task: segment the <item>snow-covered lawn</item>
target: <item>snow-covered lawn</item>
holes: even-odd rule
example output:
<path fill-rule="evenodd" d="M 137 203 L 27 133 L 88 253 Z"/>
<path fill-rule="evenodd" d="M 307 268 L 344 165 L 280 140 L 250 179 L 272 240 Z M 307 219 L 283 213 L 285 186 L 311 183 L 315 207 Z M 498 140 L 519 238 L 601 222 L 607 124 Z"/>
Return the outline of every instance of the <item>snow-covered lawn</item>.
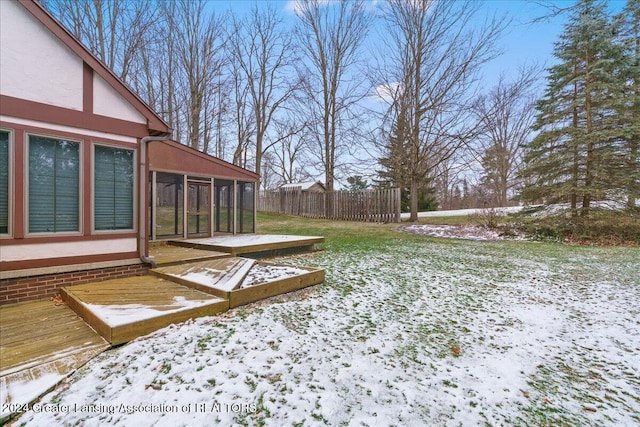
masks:
<path fill-rule="evenodd" d="M 434 237 L 452 238 L 457 239 L 483 241 L 508 240 L 525 240 L 525 236 L 521 235 L 506 236 L 498 230 L 480 226 L 467 224 L 459 225 L 443 225 L 421 224 L 414 224 L 401 227 L 401 231 L 427 236 Z"/>
<path fill-rule="evenodd" d="M 398 232 L 396 237 L 327 245 L 327 251 L 277 261 L 300 265 L 315 265 L 326 268 L 326 282 L 319 286 L 164 329 L 97 357 L 20 418 L 17 425 L 124 425 L 128 426 L 267 425 L 482 425 L 640 425 L 640 251 L 636 248 L 591 248 L 524 242 L 481 242 L 437 240 Z"/>

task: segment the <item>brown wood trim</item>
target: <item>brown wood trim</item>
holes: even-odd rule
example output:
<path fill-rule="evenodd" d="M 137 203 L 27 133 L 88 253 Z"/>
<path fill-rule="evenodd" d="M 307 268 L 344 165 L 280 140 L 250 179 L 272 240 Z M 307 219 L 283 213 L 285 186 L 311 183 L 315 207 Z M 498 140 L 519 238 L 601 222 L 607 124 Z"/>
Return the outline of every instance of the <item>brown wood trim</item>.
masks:
<path fill-rule="evenodd" d="M 74 36 L 52 16 L 49 12 L 36 2 L 32 0 L 19 0 L 19 3 L 54 34 L 59 39 L 105 80 L 122 96 L 142 114 L 147 118 L 147 124 L 146 128 L 164 133 L 169 131 L 169 127 L 149 106 L 105 65 L 95 56 Z"/>
<path fill-rule="evenodd" d="M 79 128 L 132 137 L 140 138 L 148 135 L 147 125 L 138 123 L 97 115 L 84 111 L 80 111 L 36 102 L 17 98 L 4 95 L 0 95 L 0 114 L 14 117 Z"/>
<path fill-rule="evenodd" d="M 24 170 L 25 166 L 25 136 L 23 130 L 14 128 L 14 157 L 13 180 L 14 189 L 13 196 L 13 237 L 16 239 L 22 239 L 25 234 L 25 179 L 26 175 Z M 2 240 L 3 245 L 12 240 Z"/>
<path fill-rule="evenodd" d="M 92 203 L 94 192 L 92 177 L 92 168 L 93 146 L 89 143 L 85 143 L 82 148 L 82 159 L 81 182 L 80 181 L 81 201 L 82 204 L 81 209 L 82 227 L 81 231 L 83 235 L 90 235 L 92 232 L 93 204 Z"/>
<path fill-rule="evenodd" d="M 93 95 L 93 69 L 85 62 L 83 62 L 83 111 L 89 113 L 93 113 Z"/>
<path fill-rule="evenodd" d="M 44 127 L 33 126 L 15 123 L 10 121 L 0 121 L 0 127 L 23 131 L 25 133 L 42 135 L 52 137 L 69 138 L 77 141 L 92 142 L 100 145 L 117 146 L 131 150 L 135 150 L 138 146 L 138 142 L 129 142 L 102 137 L 96 137 L 87 135 L 83 133 L 78 133 L 64 131 L 54 130 Z M 80 132 L 83 130 L 79 129 Z M 128 137 L 133 138 L 133 136 Z"/>
<path fill-rule="evenodd" d="M 82 256 L 50 258 L 42 259 L 5 262 L 0 262 L 0 268 L 3 272 L 10 271 L 29 269 L 52 267 L 56 267 L 66 265 L 94 263 L 109 261 L 126 260 L 139 257 L 138 256 L 137 252 L 128 252 L 126 253 L 120 253 L 106 254 Z"/>
<path fill-rule="evenodd" d="M 129 231 L 125 232 L 104 233 L 89 235 L 58 236 L 54 235 L 40 236 L 32 236 L 24 238 L 2 239 L 2 245 L 5 246 L 21 244 L 55 243 L 73 242 L 94 241 L 128 238 L 137 238 L 137 233 Z"/>
<path fill-rule="evenodd" d="M 256 173 L 202 152 L 174 141 L 165 141 L 161 144 L 149 144 L 148 149 L 149 169 L 159 171 L 181 171 L 182 174 L 190 174 L 197 175 L 203 171 L 208 171 L 205 176 L 217 178 L 226 178 L 245 181 L 246 182 L 257 182 L 260 177 Z"/>

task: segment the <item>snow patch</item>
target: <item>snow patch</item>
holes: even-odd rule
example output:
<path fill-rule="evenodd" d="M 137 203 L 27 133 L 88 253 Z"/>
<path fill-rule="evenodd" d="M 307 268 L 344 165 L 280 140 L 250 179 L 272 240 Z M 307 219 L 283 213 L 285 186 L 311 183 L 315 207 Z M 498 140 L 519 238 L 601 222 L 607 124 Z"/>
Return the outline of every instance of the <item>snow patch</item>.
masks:
<path fill-rule="evenodd" d="M 266 265 L 256 264 L 249 272 L 240 286 L 240 288 L 246 288 L 269 282 L 271 282 L 303 274 L 308 273 L 308 270 L 304 270 L 299 268 L 287 266 Z"/>
<path fill-rule="evenodd" d="M 419 224 L 400 227 L 401 231 L 433 237 L 452 238 L 467 240 L 485 241 L 506 240 L 524 240 L 524 236 L 507 236 L 498 231 L 479 226 L 469 225 L 420 225 Z"/>

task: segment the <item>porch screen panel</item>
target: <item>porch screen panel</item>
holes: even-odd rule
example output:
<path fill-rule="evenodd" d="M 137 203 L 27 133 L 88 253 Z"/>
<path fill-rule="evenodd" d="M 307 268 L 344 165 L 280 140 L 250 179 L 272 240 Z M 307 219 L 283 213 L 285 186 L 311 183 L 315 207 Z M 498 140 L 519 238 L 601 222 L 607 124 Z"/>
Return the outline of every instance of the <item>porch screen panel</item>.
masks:
<path fill-rule="evenodd" d="M 95 146 L 94 167 L 94 229 L 99 230 L 126 230 L 133 229 L 134 196 L 134 172 L 133 151 L 129 150 L 102 146 Z"/>
<path fill-rule="evenodd" d="M 160 237 L 175 236 L 183 236 L 183 217 L 184 213 L 183 200 L 183 176 L 181 175 L 164 173 L 158 172 L 156 180 L 157 192 L 155 199 L 156 219 L 156 224 L 152 225 L 156 228 L 156 236 Z"/>
<path fill-rule="evenodd" d="M 8 222 L 9 214 L 8 210 L 9 198 L 9 132 L 4 131 L 0 131 L 0 234 L 8 234 Z"/>
<path fill-rule="evenodd" d="M 43 232 L 47 233 L 68 232 L 79 232 L 79 190 L 80 152 L 79 143 L 64 140 L 35 136 L 29 136 L 29 182 L 28 186 L 29 220 L 29 232 L 34 233 Z"/>
<path fill-rule="evenodd" d="M 250 182 L 238 182 L 237 207 L 237 215 L 238 233 L 251 233 L 255 232 L 254 227 L 254 192 L 255 184 Z"/>

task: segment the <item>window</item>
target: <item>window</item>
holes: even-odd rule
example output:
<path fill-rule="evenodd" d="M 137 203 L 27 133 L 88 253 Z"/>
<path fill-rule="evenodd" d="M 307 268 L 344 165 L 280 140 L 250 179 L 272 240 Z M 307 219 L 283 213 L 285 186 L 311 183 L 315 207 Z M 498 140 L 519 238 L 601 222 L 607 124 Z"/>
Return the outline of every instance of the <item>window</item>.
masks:
<path fill-rule="evenodd" d="M 29 135 L 29 154 L 28 159 L 29 181 L 28 185 L 29 227 L 29 233 L 45 233 L 76 232 L 80 231 L 79 222 L 79 196 L 80 150 L 79 143 L 65 140 Z"/>
<path fill-rule="evenodd" d="M 101 146 L 96 145 L 94 153 L 94 230 L 133 230 L 134 204 L 134 154 L 131 150 Z"/>
<path fill-rule="evenodd" d="M 9 137 L 10 135 L 8 131 L 0 131 L 0 234 L 9 234 L 9 154 Z"/>

